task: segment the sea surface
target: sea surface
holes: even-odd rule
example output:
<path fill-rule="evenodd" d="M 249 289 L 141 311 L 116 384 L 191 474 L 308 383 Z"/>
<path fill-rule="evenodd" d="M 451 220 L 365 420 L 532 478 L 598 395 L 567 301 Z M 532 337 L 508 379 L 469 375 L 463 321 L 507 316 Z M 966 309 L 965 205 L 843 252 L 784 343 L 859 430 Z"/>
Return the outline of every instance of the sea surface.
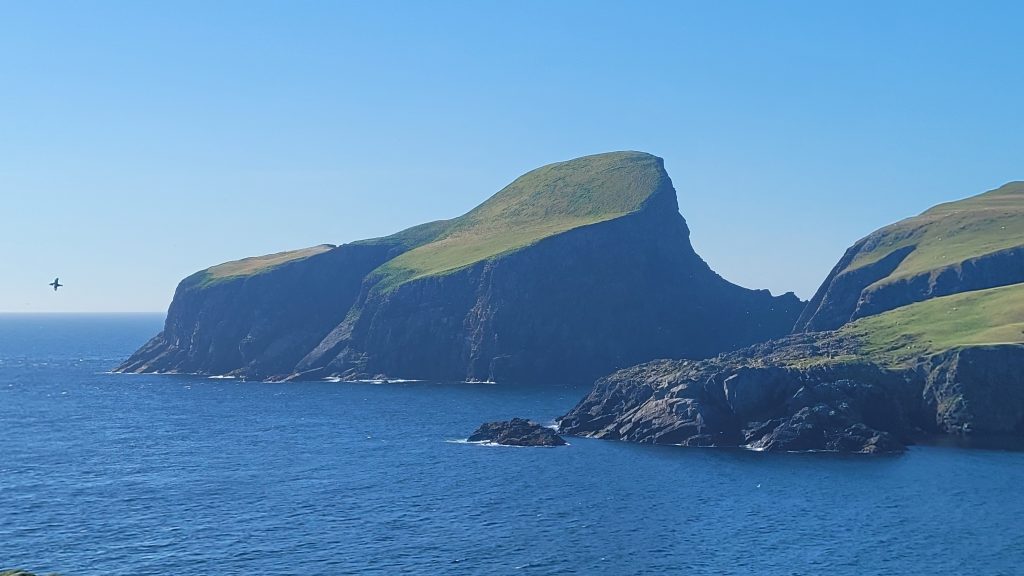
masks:
<path fill-rule="evenodd" d="M 899 457 L 847 457 L 647 446 L 573 438 L 562 448 L 508 448 L 459 443 L 482 421 L 521 416 L 548 423 L 571 407 L 586 390 L 433 382 L 390 384 L 312 382 L 278 384 L 166 375 L 115 375 L 107 372 L 161 328 L 158 316 L 38 316 L 0 315 L 0 568 L 17 567 L 65 575 L 296 574 L 654 574 L 853 575 L 1024 574 L 1024 452 L 920 446 Z"/>

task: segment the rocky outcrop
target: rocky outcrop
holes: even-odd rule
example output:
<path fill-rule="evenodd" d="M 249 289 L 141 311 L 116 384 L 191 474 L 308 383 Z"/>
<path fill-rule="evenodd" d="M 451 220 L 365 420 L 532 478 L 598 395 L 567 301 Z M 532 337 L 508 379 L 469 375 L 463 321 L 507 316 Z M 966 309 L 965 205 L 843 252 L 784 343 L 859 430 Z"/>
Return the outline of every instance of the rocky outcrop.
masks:
<path fill-rule="evenodd" d="M 714 273 L 691 248 L 687 224 L 678 211 L 675 191 L 660 159 L 641 153 L 614 153 L 562 163 L 531 172 L 464 217 L 425 225 L 387 238 L 345 245 L 250 273 L 240 264 L 224 265 L 232 274 L 203 272 L 186 279 L 178 287 L 163 331 L 118 368 L 127 372 L 180 372 L 235 375 L 246 378 L 386 377 L 455 380 L 586 382 L 626 366 L 660 357 L 702 358 L 788 333 L 804 304 L 792 294 L 778 296 L 733 285 Z"/>
<path fill-rule="evenodd" d="M 657 361 L 622 370 L 598 381 L 590 394 L 559 420 L 562 433 L 644 443 L 690 446 L 740 447 L 772 451 L 898 452 L 916 436 L 931 434 L 1008 434 L 1024 436 L 1024 345 L 965 348 L 936 356 L 911 369 L 887 369 L 865 361 L 827 362 L 802 368 L 790 362 L 830 348 L 857 345 L 835 340 L 835 335 L 817 334 L 768 343 L 706 361 Z"/>
<path fill-rule="evenodd" d="M 561 446 L 567 443 L 552 430 L 529 420 L 518 418 L 514 418 L 508 421 L 501 421 L 486 423 L 480 426 L 466 441 L 473 442 L 483 442 L 514 446 Z"/>
<path fill-rule="evenodd" d="M 590 395 L 559 420 L 562 433 L 645 443 L 711 447 L 746 447 L 758 450 L 785 451 L 899 452 L 910 435 L 907 376 L 899 373 L 888 373 L 869 365 L 842 365 L 816 369 L 801 369 L 772 366 L 748 366 L 735 360 L 719 359 L 701 362 L 658 361 L 615 373 L 599 381 Z"/>
<path fill-rule="evenodd" d="M 1007 344 L 959 348 L 930 358 L 921 366 L 924 379 L 923 400 L 930 413 L 934 413 L 934 429 L 944 433 L 970 435 L 984 434 L 1024 436 L 1024 344 Z"/>

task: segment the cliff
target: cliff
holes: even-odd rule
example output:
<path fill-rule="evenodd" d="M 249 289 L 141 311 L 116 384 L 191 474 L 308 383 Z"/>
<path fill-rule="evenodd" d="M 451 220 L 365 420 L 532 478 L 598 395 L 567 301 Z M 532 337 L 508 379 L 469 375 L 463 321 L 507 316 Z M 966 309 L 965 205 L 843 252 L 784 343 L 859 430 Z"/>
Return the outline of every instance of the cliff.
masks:
<path fill-rule="evenodd" d="M 598 381 L 591 393 L 561 419 L 561 431 L 571 434 L 640 442 L 709 446 L 742 446 L 760 450 L 818 450 L 864 452 L 898 452 L 918 435 L 1024 436 L 1024 184 L 1012 183 L 986 194 L 940 206 L 871 234 L 848 249 L 800 317 L 794 334 L 703 361 L 658 361 L 620 371 Z"/>
<path fill-rule="evenodd" d="M 513 381 L 586 381 L 630 365 L 660 357 L 702 358 L 787 333 L 803 306 L 792 293 L 781 297 L 736 286 L 716 275 L 691 248 L 687 224 L 679 213 L 675 191 L 660 159 L 645 153 L 623 152 L 591 156 L 546 166 L 525 174 L 466 215 L 417 227 L 392 236 L 334 247 L 327 246 L 220 265 L 186 278 L 178 287 L 163 331 L 118 368 L 128 372 L 185 372 L 259 378 L 371 377 Z"/>

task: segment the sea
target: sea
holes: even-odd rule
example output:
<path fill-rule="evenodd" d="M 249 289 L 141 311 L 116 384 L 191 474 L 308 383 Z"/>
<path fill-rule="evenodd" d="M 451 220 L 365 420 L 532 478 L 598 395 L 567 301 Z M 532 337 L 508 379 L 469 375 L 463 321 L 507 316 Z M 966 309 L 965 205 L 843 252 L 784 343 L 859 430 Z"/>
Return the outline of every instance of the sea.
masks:
<path fill-rule="evenodd" d="M 260 383 L 194 376 L 113 374 L 109 371 L 160 329 L 163 318 L 156 315 L 0 315 L 0 567 L 74 575 L 602 574 L 771 575 L 1024 575 L 1024 451 L 935 445 L 914 446 L 903 456 L 848 456 L 652 446 L 578 438 L 559 448 L 519 448 L 469 444 L 464 441 L 481 422 L 522 416 L 548 424 L 579 401 L 587 388 L 443 382 L 359 383 L 337 382 Z"/>

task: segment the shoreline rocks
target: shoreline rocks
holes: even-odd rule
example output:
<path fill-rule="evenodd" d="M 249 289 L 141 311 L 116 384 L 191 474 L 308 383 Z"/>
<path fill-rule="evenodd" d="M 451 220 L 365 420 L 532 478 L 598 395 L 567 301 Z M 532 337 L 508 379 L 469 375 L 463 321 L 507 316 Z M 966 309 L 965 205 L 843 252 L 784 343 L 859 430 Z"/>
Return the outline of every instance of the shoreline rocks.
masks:
<path fill-rule="evenodd" d="M 482 424 L 468 439 L 469 442 L 492 442 L 497 444 L 513 446 L 560 446 L 568 444 L 555 431 L 528 420 L 520 418 L 514 418 L 507 421 L 499 421 Z"/>
<path fill-rule="evenodd" d="M 685 446 L 738 447 L 768 451 L 822 451 L 852 453 L 900 453 L 917 438 L 946 435 L 967 436 L 1009 435 L 1024 439 L 1024 386 L 1019 376 L 1024 369 L 1024 345 L 975 346 L 937 354 L 910 368 L 888 368 L 862 360 L 803 365 L 796 361 L 816 355 L 818 335 L 803 335 L 779 342 L 767 343 L 705 361 L 661 360 L 632 367 L 598 380 L 591 392 L 559 420 L 561 432 L 577 436 Z"/>

